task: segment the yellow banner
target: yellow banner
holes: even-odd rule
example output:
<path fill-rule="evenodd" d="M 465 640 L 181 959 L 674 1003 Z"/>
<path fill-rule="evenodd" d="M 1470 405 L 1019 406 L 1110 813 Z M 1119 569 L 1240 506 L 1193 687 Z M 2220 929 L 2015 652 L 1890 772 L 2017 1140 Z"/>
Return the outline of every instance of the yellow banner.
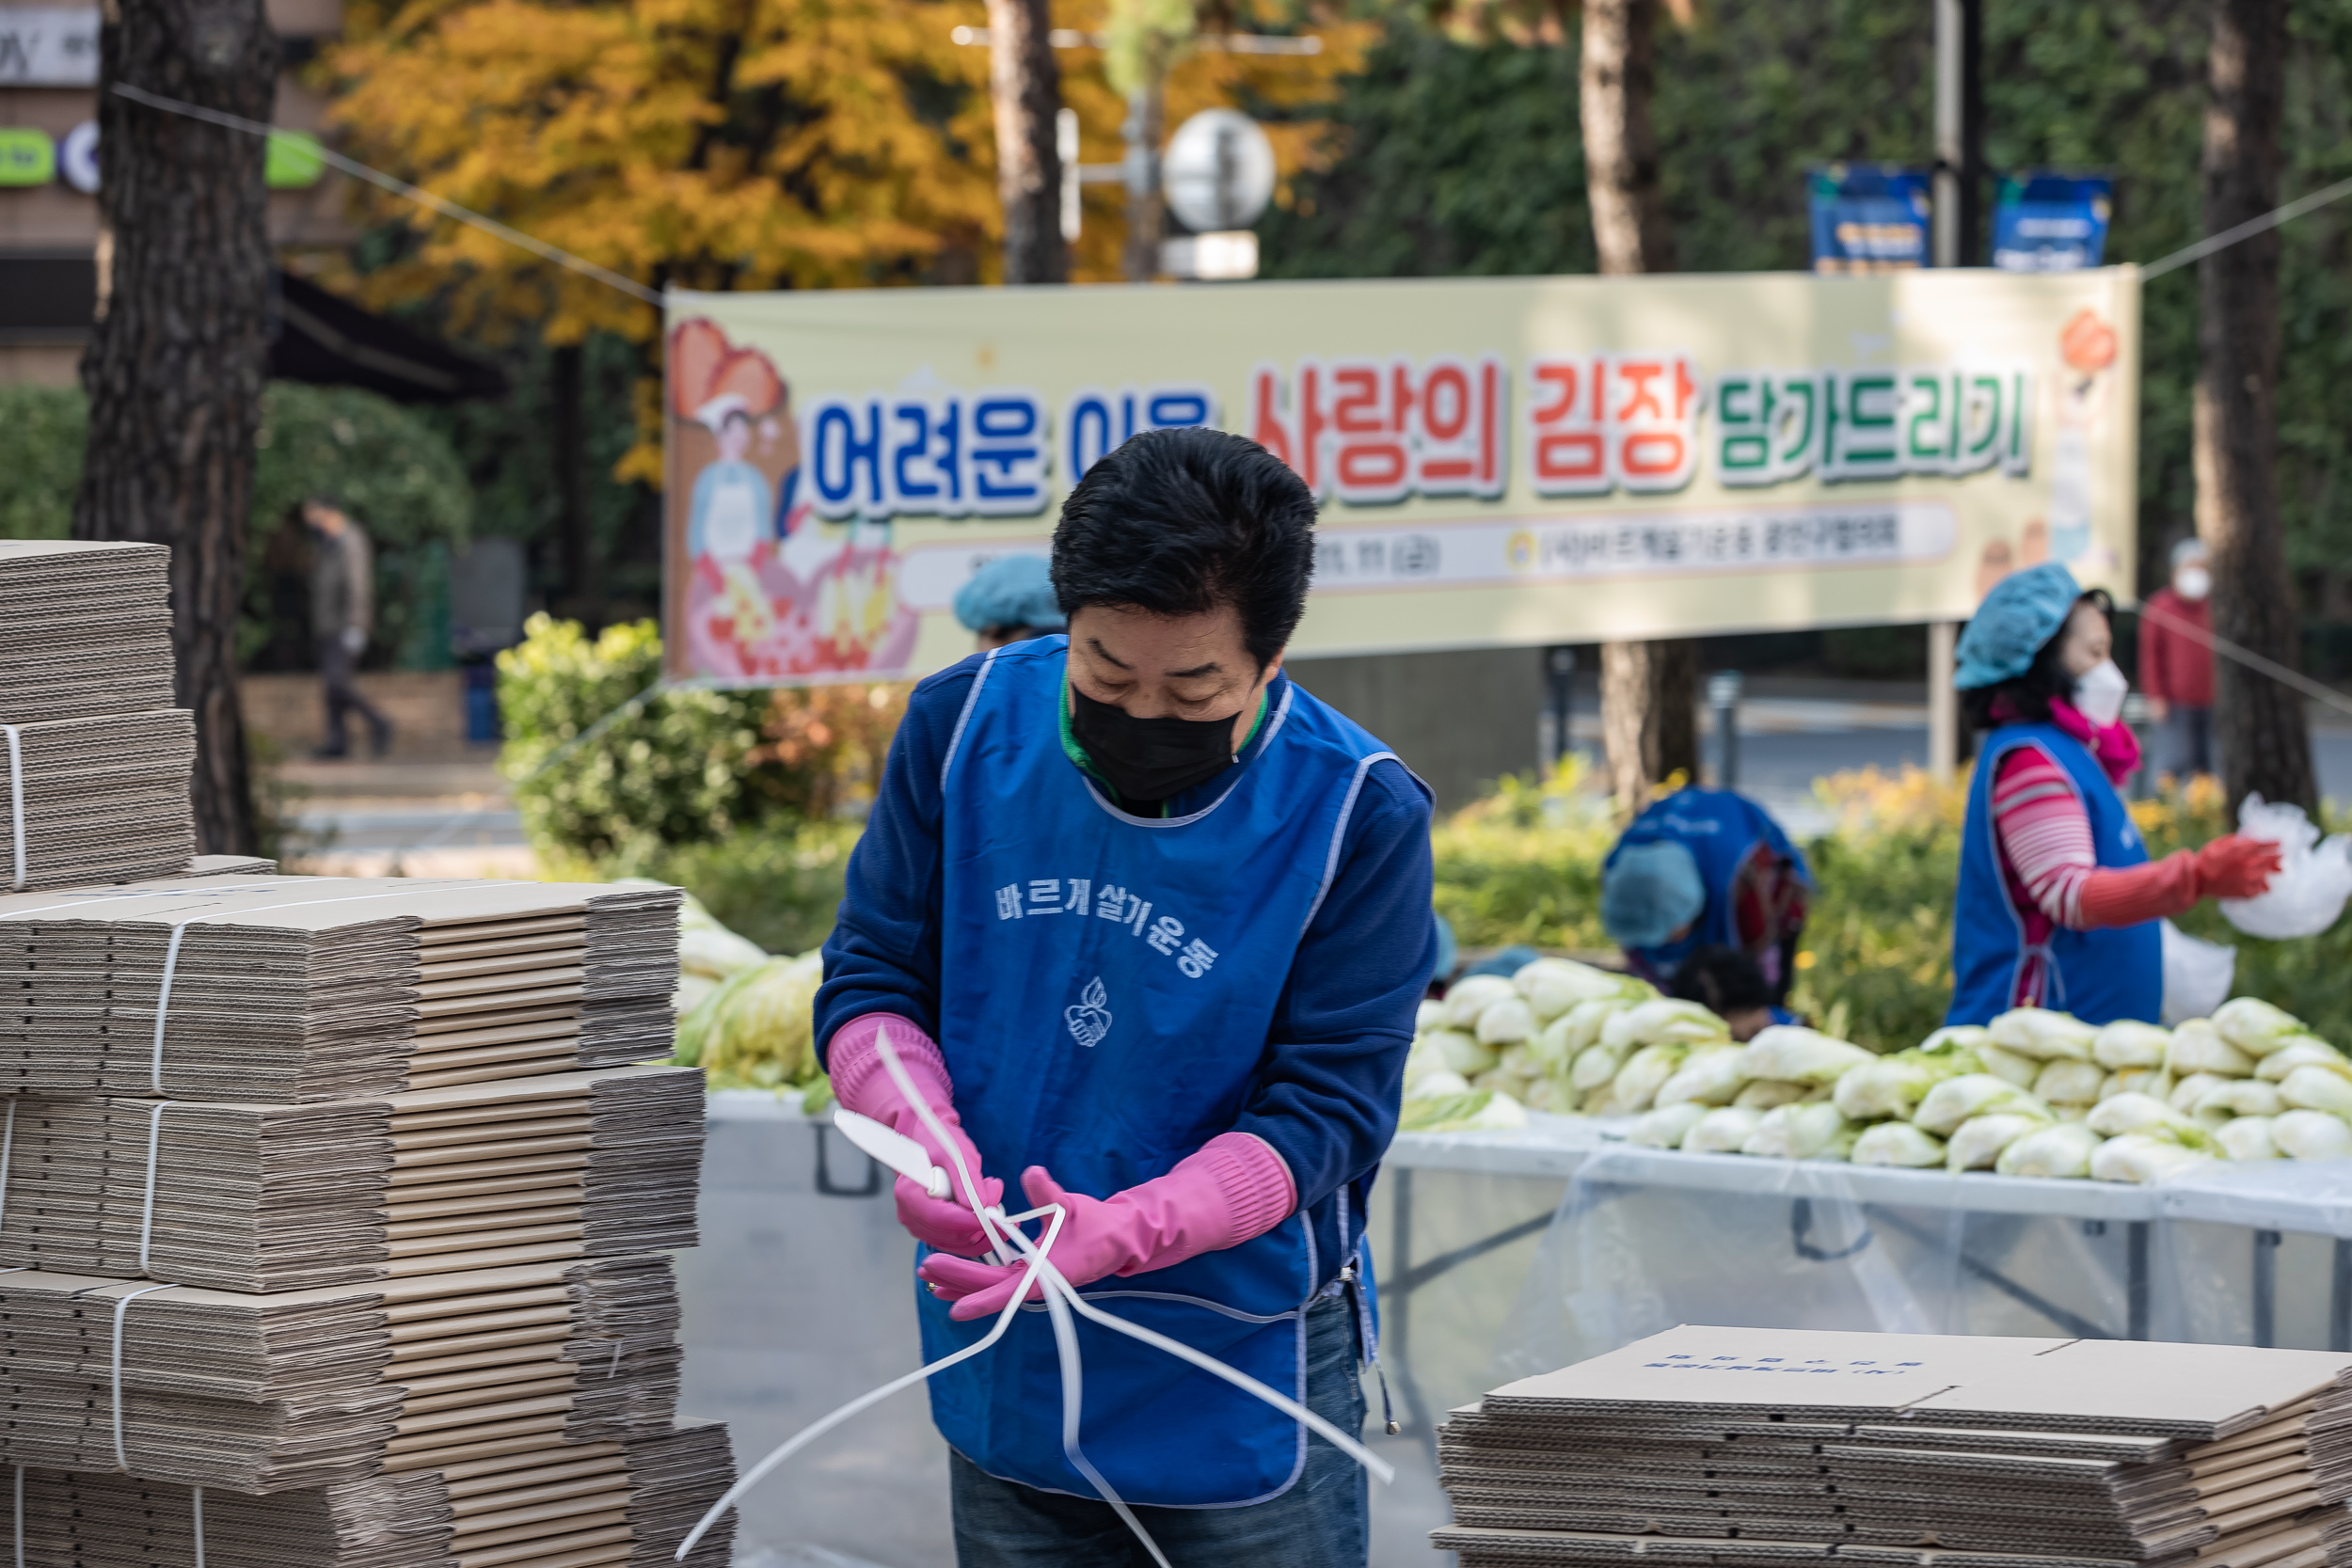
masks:
<path fill-rule="evenodd" d="M 2139 287 L 2136 268 L 2054 275 L 1919 271 L 1851 278 L 1792 274 L 1009 289 L 942 289 L 673 295 L 669 326 L 666 641 L 672 679 L 783 684 L 911 676 L 944 668 L 974 646 L 949 609 L 957 590 L 991 556 L 1044 550 L 1061 498 L 1091 463 L 1139 429 L 1205 423 L 1253 436 L 1287 460 L 1322 498 L 1316 584 L 1294 652 L 1326 654 L 1444 649 L 1964 618 L 2000 575 L 2046 559 L 2066 562 L 2085 585 L 2127 590 L 2134 545 Z"/>

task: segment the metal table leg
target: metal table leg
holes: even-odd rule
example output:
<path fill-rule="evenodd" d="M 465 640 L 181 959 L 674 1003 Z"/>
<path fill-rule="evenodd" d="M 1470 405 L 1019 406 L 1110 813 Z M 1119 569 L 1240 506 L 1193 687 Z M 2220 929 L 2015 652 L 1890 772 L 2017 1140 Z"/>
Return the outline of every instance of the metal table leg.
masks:
<path fill-rule="evenodd" d="M 2337 1238 L 2332 1243 L 2332 1274 L 2329 1316 L 2329 1348 L 2339 1353 L 2352 1351 L 2352 1239 Z"/>
<path fill-rule="evenodd" d="M 2149 1254 L 2151 1221 L 2133 1221 L 2127 1224 L 2127 1323 L 2126 1338 L 2144 1341 L 2150 1338 L 2151 1289 Z"/>
<path fill-rule="evenodd" d="M 2281 1232 L 2258 1228 L 2251 1233 L 2252 1246 L 2250 1291 L 2253 1343 L 2260 1348 L 2274 1348 L 2276 1344 L 2276 1273 L 2278 1249 L 2282 1243 Z"/>

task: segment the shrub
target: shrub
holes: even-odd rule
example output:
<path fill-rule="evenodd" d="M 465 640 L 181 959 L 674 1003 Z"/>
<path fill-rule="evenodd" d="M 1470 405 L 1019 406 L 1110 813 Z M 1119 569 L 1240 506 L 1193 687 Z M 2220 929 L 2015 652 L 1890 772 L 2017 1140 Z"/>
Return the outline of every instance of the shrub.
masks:
<path fill-rule="evenodd" d="M 859 824 L 847 820 L 803 821 L 779 820 L 737 832 L 723 840 L 675 846 L 643 843 L 630 851 L 591 862 L 556 855 L 546 862 L 549 875 L 585 880 L 641 876 L 682 888 L 699 898 L 720 922 L 772 954 L 799 954 L 820 945 L 832 930 L 843 891 L 848 858 L 860 833 Z"/>
<path fill-rule="evenodd" d="M 537 847 L 612 864 L 616 873 L 665 877 L 652 866 L 681 847 L 729 841 L 748 828 L 824 820 L 855 808 L 869 792 L 904 704 L 891 686 L 847 686 L 794 690 L 654 689 L 662 666 L 660 639 L 652 621 L 613 626 L 592 640 L 579 623 L 533 616 L 521 644 L 499 656 L 501 709 L 508 738 L 501 759 L 529 834 Z"/>
<path fill-rule="evenodd" d="M 60 539 L 68 536 L 87 435 L 87 402 L 77 388 L 0 387 L 0 539 Z"/>

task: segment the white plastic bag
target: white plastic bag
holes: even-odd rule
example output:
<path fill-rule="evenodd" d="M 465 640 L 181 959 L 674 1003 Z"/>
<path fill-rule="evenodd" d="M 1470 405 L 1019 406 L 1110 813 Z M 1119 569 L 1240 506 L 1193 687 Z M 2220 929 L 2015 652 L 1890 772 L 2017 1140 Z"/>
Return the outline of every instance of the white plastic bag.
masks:
<path fill-rule="evenodd" d="M 2236 928 L 2257 937 L 2279 940 L 2313 936 L 2334 925 L 2352 892 L 2352 838 L 2339 833 L 2321 842 L 2319 830 L 2295 803 L 2266 803 L 2259 794 L 2249 794 L 2240 807 L 2240 835 L 2279 843 L 2283 864 L 2263 894 L 2251 899 L 2219 901 L 2222 913 Z"/>
<path fill-rule="evenodd" d="M 2235 947 L 2210 942 L 2181 931 L 2169 919 L 2160 921 L 2162 978 L 2161 1022 L 2172 1028 L 2189 1020 L 2206 1018 L 2227 999 L 2233 980 Z"/>

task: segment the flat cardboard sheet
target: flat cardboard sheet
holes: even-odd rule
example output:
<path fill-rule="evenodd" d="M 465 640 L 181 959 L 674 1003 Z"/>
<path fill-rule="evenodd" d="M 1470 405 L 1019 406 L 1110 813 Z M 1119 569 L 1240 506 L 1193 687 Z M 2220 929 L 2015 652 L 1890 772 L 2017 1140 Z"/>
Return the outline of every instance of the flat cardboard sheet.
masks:
<path fill-rule="evenodd" d="M 0 897 L 0 990 L 11 1003 L 0 1019 L 0 1092 L 151 1095 L 177 1100 L 284 1103 L 330 1101 L 657 1059 L 670 1051 L 677 969 L 677 895 L 673 889 L 453 879 L 305 878 L 272 875 L 192 877 Z M 485 1053 L 533 1041 L 541 1050 Z"/>
<path fill-rule="evenodd" d="M 2352 1565 L 2352 1542 L 2329 1534 L 2352 1492 L 2352 1354 L 2195 1344 L 1684 1327 L 1559 1370 L 1507 1385 L 1452 1415 L 1439 1435 L 1439 1464 L 1457 1526 L 1436 1538 L 1468 1563 L 1597 1563 L 1648 1557 L 1668 1564 L 1798 1562 L 1834 1558 L 2070 1568 L 2123 1563 L 2217 1568 L 2316 1568 L 2336 1553 Z"/>
<path fill-rule="evenodd" d="M 0 541 L 0 724 L 20 725 L 166 708 L 172 703 L 173 669 L 168 603 L 169 549 L 158 545 L 59 541 Z"/>
<path fill-rule="evenodd" d="M 624 1440 L 594 1443 L 543 1442 L 498 1459 L 341 1481 L 318 1487 L 257 1496 L 207 1487 L 199 1497 L 189 1487 L 120 1476 L 29 1467 L 6 1501 L 10 1541 L 21 1541 L 24 1568 L 142 1568 L 203 1560 L 211 1568 L 446 1568 L 450 1562 L 533 1565 L 610 1562 L 645 1568 L 671 1562 L 684 1535 L 735 1479 L 724 1428 L 709 1423 L 666 1424 Z M 732 1551 L 732 1518 L 718 1523 L 686 1560 L 691 1568 L 723 1568 Z"/>
<path fill-rule="evenodd" d="M 667 1427 L 675 1411 L 679 1364 L 676 1290 L 666 1258 L 632 1257 L 433 1276 L 388 1288 L 326 1288 L 264 1296 L 30 1271 L 0 1275 L 0 1384 L 13 1410 L 0 1436 L 0 1462 L 81 1471 L 116 1468 L 116 1320 L 120 1317 L 119 1414 L 124 1460 L 137 1478 L 255 1492 L 299 1490 L 373 1473 L 398 1453 L 401 1472 L 430 1468 L 522 1433 L 545 1443 L 617 1441 Z"/>

